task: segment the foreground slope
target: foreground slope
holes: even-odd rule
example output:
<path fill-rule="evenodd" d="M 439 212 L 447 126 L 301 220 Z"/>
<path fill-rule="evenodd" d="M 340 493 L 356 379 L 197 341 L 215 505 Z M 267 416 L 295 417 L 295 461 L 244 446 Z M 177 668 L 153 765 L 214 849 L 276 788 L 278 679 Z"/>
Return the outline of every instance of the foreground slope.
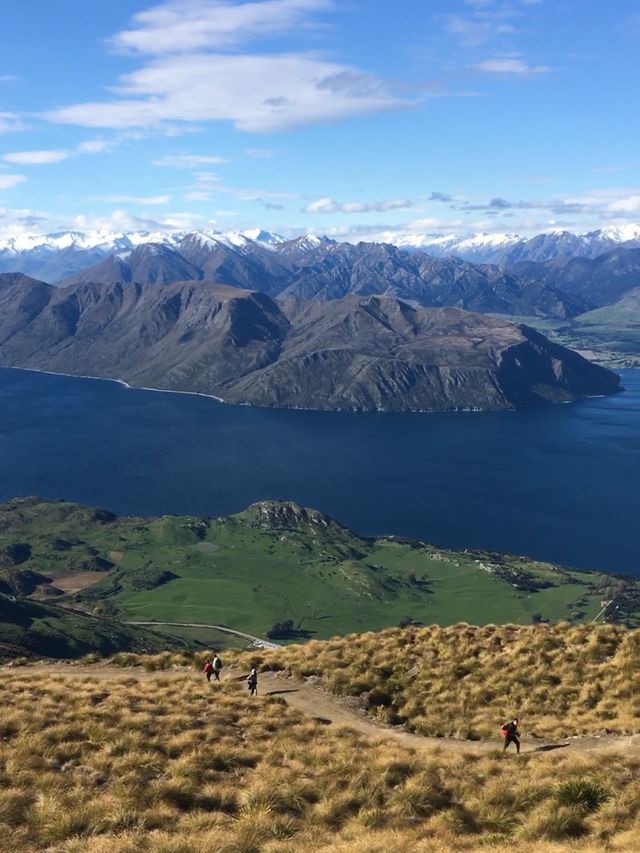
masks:
<path fill-rule="evenodd" d="M 640 694 L 635 683 L 640 660 L 640 632 L 613 625 L 577 625 L 559 624 L 529 626 L 503 625 L 472 626 L 464 623 L 443 628 L 436 626 L 399 628 L 308 643 L 260 653 L 258 658 L 263 669 L 290 673 L 297 678 L 311 678 L 338 695 L 353 697 L 358 707 L 379 719 L 427 736 L 485 738 L 496 737 L 501 716 L 518 715 L 528 735 L 560 738 L 580 734 L 632 734 L 640 732 Z"/>
<path fill-rule="evenodd" d="M 370 738 L 287 708 L 282 696 L 260 696 L 250 701 L 243 686 L 230 679 L 212 689 L 193 672 L 144 673 L 134 669 L 124 673 L 103 667 L 46 671 L 33 667 L 3 672 L 0 681 L 0 828 L 6 853 L 176 853 L 299 853 L 428 853 L 485 849 L 542 853 L 564 850 L 627 851 L 638 849 L 638 757 L 615 749 L 595 755 L 572 755 L 570 749 L 515 756 L 447 748 L 409 749 L 384 738 Z"/>
<path fill-rule="evenodd" d="M 59 289 L 21 276 L 0 277 L 0 364 L 125 380 L 133 385 L 211 394 L 235 403 L 336 410 L 399 411 L 503 410 L 551 402 L 562 402 L 619 391 L 619 378 L 524 326 L 454 308 L 421 309 L 395 299 L 366 296 L 321 303 L 296 300 L 277 303 L 265 294 L 207 282 L 180 282 L 163 286 L 128 283 L 85 283 Z"/>
<path fill-rule="evenodd" d="M 633 626 L 640 619 L 640 581 L 562 568 L 521 557 L 484 552 L 452 552 L 424 542 L 394 538 L 364 539 L 321 513 L 286 502 L 261 502 L 236 515 L 220 518 L 166 516 L 153 519 L 122 517 L 70 503 L 35 499 L 14 500 L 0 507 L 0 583 L 32 582 L 31 595 L 41 597 L 54 588 L 79 589 L 73 578 L 84 580 L 84 588 L 66 597 L 96 611 L 113 613 L 126 620 L 223 625 L 262 637 L 278 623 L 292 622 L 288 630 L 276 631 L 276 641 L 308 636 L 323 637 L 396 625 L 403 621 L 450 624 L 465 620 L 479 624 L 510 621 L 528 624 L 534 619 L 592 620 L 601 609 L 603 598 L 610 603 L 606 612 Z"/>

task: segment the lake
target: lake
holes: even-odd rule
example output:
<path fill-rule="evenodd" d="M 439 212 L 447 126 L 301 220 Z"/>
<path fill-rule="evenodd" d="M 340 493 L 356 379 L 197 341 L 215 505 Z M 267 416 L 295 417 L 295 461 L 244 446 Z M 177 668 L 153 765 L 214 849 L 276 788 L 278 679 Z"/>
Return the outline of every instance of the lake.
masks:
<path fill-rule="evenodd" d="M 25 494 L 62 498 L 106 507 L 121 514 L 178 514 L 221 515 L 238 511 L 257 499 L 289 499 L 323 510 L 361 534 L 401 534 L 456 548 L 479 547 L 519 553 L 578 567 L 640 574 L 640 370 L 621 371 L 626 393 L 572 404 L 508 413 L 396 414 L 325 413 L 228 406 L 200 396 L 127 389 L 119 383 L 0 368 L 0 501 Z"/>

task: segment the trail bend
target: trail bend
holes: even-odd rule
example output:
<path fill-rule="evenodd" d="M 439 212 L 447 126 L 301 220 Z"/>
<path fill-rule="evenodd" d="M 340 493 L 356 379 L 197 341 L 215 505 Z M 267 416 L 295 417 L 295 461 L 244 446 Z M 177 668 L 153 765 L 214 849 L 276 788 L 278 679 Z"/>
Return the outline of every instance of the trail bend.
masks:
<path fill-rule="evenodd" d="M 502 745 L 500 739 L 472 741 L 449 737 L 438 738 L 419 735 L 400 728 L 378 723 L 350 705 L 348 701 L 327 692 L 315 684 L 299 681 L 279 673 L 265 672 L 259 674 L 258 701 L 264 696 L 280 696 L 292 707 L 309 717 L 331 725 L 348 727 L 369 738 L 393 740 L 413 750 L 446 751 L 479 754 L 501 749 Z M 58 676 L 95 679 L 99 681 L 136 678 L 140 682 L 173 675 L 189 676 L 197 680 L 202 679 L 202 689 L 210 692 L 213 702 L 216 690 L 224 690 L 225 683 L 237 682 L 245 678 L 247 673 L 233 668 L 224 668 L 220 684 L 213 681 L 208 685 L 201 675 L 186 667 L 170 670 L 146 671 L 140 667 L 120 668 L 103 664 L 82 665 L 58 662 L 50 664 L 31 664 L 19 669 L 28 671 L 45 680 Z M 567 749 L 572 753 L 596 753 L 621 751 L 628 755 L 640 756 L 640 735 L 571 736 L 556 741 L 527 737 L 526 732 L 521 738 L 523 754 Z M 6 671 L 17 671 L 10 666 L 1 667 Z M 510 747 L 511 754 L 516 757 L 515 751 Z"/>

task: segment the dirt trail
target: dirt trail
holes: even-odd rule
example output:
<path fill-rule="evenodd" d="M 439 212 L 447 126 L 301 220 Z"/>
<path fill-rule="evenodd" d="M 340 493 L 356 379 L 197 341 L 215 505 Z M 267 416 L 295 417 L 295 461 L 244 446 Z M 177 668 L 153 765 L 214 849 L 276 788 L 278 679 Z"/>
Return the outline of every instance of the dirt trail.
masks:
<path fill-rule="evenodd" d="M 319 686 L 306 682 L 301 682 L 278 673 L 266 672 L 259 674 L 259 696 L 280 696 L 290 705 L 310 717 L 330 724 L 349 727 L 370 738 L 397 740 L 408 748 L 483 753 L 502 748 L 499 740 L 471 741 L 447 737 L 439 738 L 418 735 L 374 721 L 349 705 L 347 701 L 326 692 Z M 45 665 L 35 664 L 24 668 L 49 681 L 57 675 L 104 680 L 133 678 L 142 681 L 174 675 L 189 675 L 198 680 L 203 677 L 188 668 L 148 672 L 139 667 L 120 668 L 99 664 L 85 666 L 72 664 L 55 663 Z M 570 737 L 556 742 L 522 737 L 522 753 L 570 749 L 571 753 L 622 751 L 626 754 L 640 755 L 640 735 L 622 736 L 605 735 Z M 247 675 L 239 670 L 225 668 L 221 684 L 211 683 L 212 696 L 228 682 L 241 680 Z M 202 680 L 203 689 L 208 685 Z"/>
<path fill-rule="evenodd" d="M 275 649 L 280 648 L 280 644 L 274 643 L 263 639 L 225 626 L 197 623 L 171 622 L 147 621 L 125 621 L 124 624 L 136 626 L 147 627 L 151 629 L 161 626 L 178 627 L 213 629 L 223 633 L 239 637 L 250 642 L 253 647 L 267 649 Z"/>

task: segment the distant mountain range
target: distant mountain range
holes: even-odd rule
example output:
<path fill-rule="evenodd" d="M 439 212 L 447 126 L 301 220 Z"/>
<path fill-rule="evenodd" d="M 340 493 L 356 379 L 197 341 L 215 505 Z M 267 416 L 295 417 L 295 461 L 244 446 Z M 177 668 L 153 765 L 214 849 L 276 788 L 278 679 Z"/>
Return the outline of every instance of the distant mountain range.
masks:
<path fill-rule="evenodd" d="M 546 402 L 563 402 L 587 395 L 611 393 L 619 389 L 619 378 L 524 326 L 516 326 L 504 320 L 451 307 L 421 308 L 395 298 L 365 293 L 324 302 L 301 299 L 294 287 L 278 302 L 265 293 L 228 286 L 206 280 L 169 282 L 77 282 L 59 288 L 19 274 L 0 275 L 0 365 L 121 379 L 134 385 L 212 394 L 230 402 L 271 406 L 374 411 L 510 409 Z M 397 251 L 384 247 L 383 260 Z"/>
<path fill-rule="evenodd" d="M 555 319 L 568 319 L 619 300 L 629 289 L 640 285 L 640 225 L 575 235 L 559 232 L 524 240 L 506 235 L 477 236 L 452 243 L 453 238 L 399 238 L 405 247 L 384 243 L 340 243 L 324 238 L 306 236 L 288 240 L 265 231 L 113 234 L 102 232 L 92 234 L 64 233 L 42 238 L 18 238 L 0 244 L 0 271 L 15 271 L 57 284 L 132 282 L 166 284 L 176 281 L 207 280 L 263 292 L 278 298 L 299 297 L 324 300 L 338 299 L 350 294 L 389 296 L 427 307 L 453 306 L 473 311 Z M 497 263 L 477 263 L 488 258 Z M 454 254 L 475 258 L 472 262 Z"/>
<path fill-rule="evenodd" d="M 304 238 L 279 244 L 272 250 L 255 243 L 234 246 L 202 235 L 192 234 L 182 239 L 177 247 L 158 243 L 146 244 L 109 256 L 97 264 L 61 282 L 66 285 L 87 282 L 115 283 L 119 281 L 161 284 L 185 280 L 211 280 L 238 287 L 259 290 L 277 298 L 299 297 L 327 301 L 350 295 L 377 295 L 403 299 L 426 307 L 454 306 L 473 311 L 562 318 L 573 316 L 596 306 L 589 299 L 560 292 L 547 276 L 543 282 L 531 274 L 518 276 L 494 266 L 473 264 L 453 258 L 437 259 L 421 252 L 409 253 L 389 244 L 317 242 Z"/>
<path fill-rule="evenodd" d="M 437 257 L 458 257 L 472 262 L 508 265 L 524 261 L 544 262 L 559 257 L 577 257 L 594 258 L 615 248 L 640 248 L 640 224 L 628 224 L 620 226 L 607 226 L 601 229 L 579 234 L 561 230 L 556 230 L 525 238 L 518 235 L 501 233 L 468 235 L 463 237 L 448 235 L 414 234 L 395 237 L 391 242 L 410 251 L 420 250 Z"/>
<path fill-rule="evenodd" d="M 201 231 L 197 232 L 138 232 L 128 233 L 104 231 L 82 232 L 63 232 L 46 235 L 20 236 L 0 241 L 0 272 L 20 272 L 54 283 L 70 277 L 112 256 L 127 252 L 144 244 L 164 245 L 184 254 L 192 244 L 227 247 L 245 256 L 267 251 L 286 260 L 295 259 L 300 253 L 334 241 L 313 236 L 301 237 L 291 240 L 267 231 L 254 229 L 240 232 Z M 520 262 L 544 262 L 559 257 L 575 257 L 594 258 L 615 248 L 640 248 L 640 225 L 607 226 L 581 235 L 559 230 L 528 237 L 509 234 L 475 234 L 463 236 L 389 233 L 384 242 L 410 252 L 420 251 L 437 258 L 457 258 L 475 263 L 489 263 L 508 266 Z"/>

